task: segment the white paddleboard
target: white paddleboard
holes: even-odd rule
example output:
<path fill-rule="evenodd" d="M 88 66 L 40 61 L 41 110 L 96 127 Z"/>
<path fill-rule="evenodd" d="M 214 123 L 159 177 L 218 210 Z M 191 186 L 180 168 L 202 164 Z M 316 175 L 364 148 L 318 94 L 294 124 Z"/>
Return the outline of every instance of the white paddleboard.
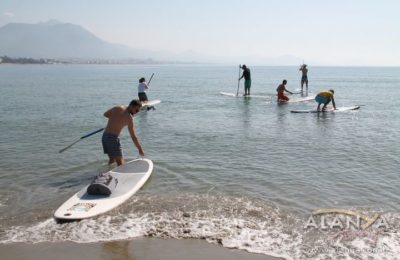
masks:
<path fill-rule="evenodd" d="M 124 164 L 113 169 L 109 172 L 112 176 L 118 179 L 117 185 L 114 191 L 110 196 L 94 195 L 89 195 L 87 192 L 87 185 L 61 205 L 54 214 L 54 218 L 59 221 L 78 220 L 93 217 L 109 211 L 115 208 L 127 200 L 141 188 L 150 176 L 153 169 L 153 164 L 151 160 L 147 159 L 136 159 L 127 162 Z"/>
<path fill-rule="evenodd" d="M 304 97 L 290 97 L 289 101 L 279 100 L 278 103 L 295 103 L 309 101 L 313 100 L 316 98 L 313 96 L 308 96 Z"/>
<path fill-rule="evenodd" d="M 236 97 L 242 97 L 246 98 L 250 97 L 259 98 L 266 98 L 264 99 L 270 98 L 269 96 L 255 95 L 248 95 L 244 96 L 243 94 L 236 95 L 235 93 L 224 92 L 220 92 L 220 94 L 227 96 Z"/>
<path fill-rule="evenodd" d="M 336 111 L 333 107 L 332 107 L 325 109 L 327 110 L 321 111 L 317 111 L 316 109 L 304 110 L 291 110 L 292 113 L 318 113 L 335 112 L 341 112 L 345 111 L 356 110 L 360 108 L 360 106 L 351 106 L 347 107 L 337 107 Z"/>
<path fill-rule="evenodd" d="M 142 109 L 153 106 L 157 104 L 161 103 L 161 100 L 147 100 L 149 101 L 142 102 Z"/>

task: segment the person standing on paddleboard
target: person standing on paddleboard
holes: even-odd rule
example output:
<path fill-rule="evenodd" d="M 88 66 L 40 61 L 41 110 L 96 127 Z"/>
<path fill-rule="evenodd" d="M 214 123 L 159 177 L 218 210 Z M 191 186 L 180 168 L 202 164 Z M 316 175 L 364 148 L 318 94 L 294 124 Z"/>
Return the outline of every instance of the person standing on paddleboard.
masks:
<path fill-rule="evenodd" d="M 302 73 L 301 82 L 301 92 L 303 92 L 303 86 L 305 82 L 306 85 L 306 90 L 308 93 L 308 74 L 307 76 L 308 72 L 307 66 L 308 65 L 304 64 L 300 67 L 299 71 L 303 72 Z"/>
<path fill-rule="evenodd" d="M 149 100 L 148 99 L 147 96 L 145 92 L 148 88 L 148 85 L 144 77 L 143 77 L 139 79 L 138 90 L 138 97 L 141 102 L 145 102 Z"/>
<path fill-rule="evenodd" d="M 119 105 L 113 107 L 104 113 L 104 117 L 108 118 L 108 122 L 106 127 L 103 133 L 102 140 L 103 149 L 105 154 L 109 155 L 109 164 L 116 162 L 118 166 L 124 163 L 124 159 L 122 154 L 122 150 L 120 142 L 119 136 L 123 128 L 127 126 L 132 140 L 134 144 L 137 148 L 139 152 L 140 156 L 144 156 L 144 152 L 138 139 L 136 134 L 133 120 L 133 116 L 140 111 L 142 105 L 140 101 L 135 99 L 130 102 L 129 106 Z"/>
<path fill-rule="evenodd" d="M 332 101 L 333 108 L 336 110 L 336 107 L 334 99 L 334 90 L 330 89 L 331 90 L 325 90 L 320 92 L 315 98 L 315 100 L 318 104 L 317 111 L 320 111 L 320 105 L 323 104 L 322 111 L 324 111 L 325 110 L 327 105 Z"/>
<path fill-rule="evenodd" d="M 293 94 L 293 93 L 287 90 L 285 86 L 286 86 L 287 82 L 287 80 L 283 80 L 282 84 L 279 85 L 276 90 L 277 92 L 277 102 L 285 101 L 289 101 L 289 98 L 285 95 L 284 94 L 285 91 L 291 94 Z"/>
<path fill-rule="evenodd" d="M 251 81 L 251 75 L 250 70 L 246 65 L 242 65 L 243 73 L 239 80 L 243 78 L 245 79 L 244 84 L 244 88 L 245 92 L 244 96 L 250 95 Z"/>

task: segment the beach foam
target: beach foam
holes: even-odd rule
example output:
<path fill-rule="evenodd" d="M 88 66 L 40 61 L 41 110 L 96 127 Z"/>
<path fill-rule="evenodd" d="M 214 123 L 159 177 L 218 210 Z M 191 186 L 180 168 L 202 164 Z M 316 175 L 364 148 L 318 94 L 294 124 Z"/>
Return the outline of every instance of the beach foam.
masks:
<path fill-rule="evenodd" d="M 235 248 L 252 252 L 291 259 L 327 259 L 341 257 L 347 257 L 351 259 L 366 258 L 371 257 L 392 259 L 400 255 L 400 235 L 394 232 L 398 228 L 393 221 L 399 217 L 393 214 L 385 216 L 391 224 L 390 230 L 354 231 L 310 231 L 303 228 L 306 219 L 299 218 L 285 212 L 264 201 L 242 198 L 186 194 L 186 195 L 166 197 L 152 196 L 137 196 L 121 207 L 107 215 L 72 223 L 58 224 L 52 219 L 47 219 L 31 226 L 16 226 L 5 231 L 0 242 L 4 243 L 25 242 L 29 243 L 71 241 L 81 243 L 121 240 L 144 236 L 181 239 L 186 238 L 198 238 L 230 248 Z"/>

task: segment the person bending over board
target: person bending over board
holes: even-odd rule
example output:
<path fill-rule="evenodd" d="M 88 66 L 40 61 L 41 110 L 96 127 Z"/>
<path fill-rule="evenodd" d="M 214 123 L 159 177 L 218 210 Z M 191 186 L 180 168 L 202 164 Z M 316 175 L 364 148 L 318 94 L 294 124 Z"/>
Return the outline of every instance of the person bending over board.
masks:
<path fill-rule="evenodd" d="M 128 129 L 133 142 L 137 148 L 141 156 L 144 156 L 144 152 L 138 139 L 136 135 L 133 119 L 132 117 L 139 112 L 142 105 L 139 100 L 132 100 L 128 106 L 121 105 L 115 106 L 110 109 L 104 113 L 104 117 L 108 118 L 108 122 L 106 127 L 103 133 L 102 140 L 103 149 L 105 154 L 108 154 L 109 158 L 109 164 L 116 162 L 118 166 L 124 163 L 120 141 L 119 136 L 122 130 L 126 126 L 128 126 Z"/>
<path fill-rule="evenodd" d="M 243 73 L 239 80 L 243 78 L 245 79 L 244 84 L 244 88 L 245 92 L 244 96 L 250 95 L 251 81 L 251 75 L 250 70 L 246 65 L 242 65 Z"/>
<path fill-rule="evenodd" d="M 147 88 L 148 90 L 148 86 L 144 77 L 143 77 L 139 79 L 138 90 L 138 97 L 141 102 L 149 101 L 148 100 L 146 93 L 145 92 Z"/>
<path fill-rule="evenodd" d="M 287 80 L 283 80 L 282 84 L 279 85 L 276 90 L 277 92 L 277 102 L 288 101 L 289 101 L 289 98 L 285 95 L 284 94 L 285 91 L 291 94 L 293 94 L 293 93 L 287 90 L 285 86 L 287 84 Z"/>
<path fill-rule="evenodd" d="M 302 73 L 301 82 L 301 92 L 303 92 L 303 86 L 305 82 L 306 85 L 306 90 L 308 93 L 308 77 L 307 75 L 308 71 L 307 66 L 308 65 L 304 64 L 300 67 L 299 71 L 303 72 Z"/>
<path fill-rule="evenodd" d="M 315 98 L 315 100 L 318 104 L 317 111 L 320 111 L 320 105 L 323 104 L 322 111 L 324 111 L 325 110 L 327 105 L 332 101 L 333 108 L 336 110 L 336 107 L 334 99 L 334 90 L 330 89 L 331 90 L 325 90 L 320 92 Z"/>

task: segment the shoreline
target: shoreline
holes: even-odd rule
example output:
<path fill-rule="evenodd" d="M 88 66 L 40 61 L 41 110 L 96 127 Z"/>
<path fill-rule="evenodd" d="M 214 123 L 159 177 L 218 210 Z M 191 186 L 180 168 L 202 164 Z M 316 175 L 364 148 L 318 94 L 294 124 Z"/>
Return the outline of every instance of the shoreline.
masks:
<path fill-rule="evenodd" d="M 261 254 L 247 252 L 243 250 L 225 248 L 219 245 L 211 244 L 203 240 L 195 239 L 168 239 L 144 237 L 128 240 L 123 240 L 91 243 L 59 242 L 52 243 L 48 242 L 32 244 L 21 243 L 3 244 L 0 245 L 0 258 L 10 260 L 36 259 L 49 260 L 55 259 L 59 260 L 82 259 L 90 260 L 105 259 L 124 259 L 147 260 L 156 260 L 160 259 L 167 260 L 185 259 L 200 260 L 218 259 L 225 260 L 240 260 L 244 259 L 253 260 L 275 260 L 284 259 Z"/>

